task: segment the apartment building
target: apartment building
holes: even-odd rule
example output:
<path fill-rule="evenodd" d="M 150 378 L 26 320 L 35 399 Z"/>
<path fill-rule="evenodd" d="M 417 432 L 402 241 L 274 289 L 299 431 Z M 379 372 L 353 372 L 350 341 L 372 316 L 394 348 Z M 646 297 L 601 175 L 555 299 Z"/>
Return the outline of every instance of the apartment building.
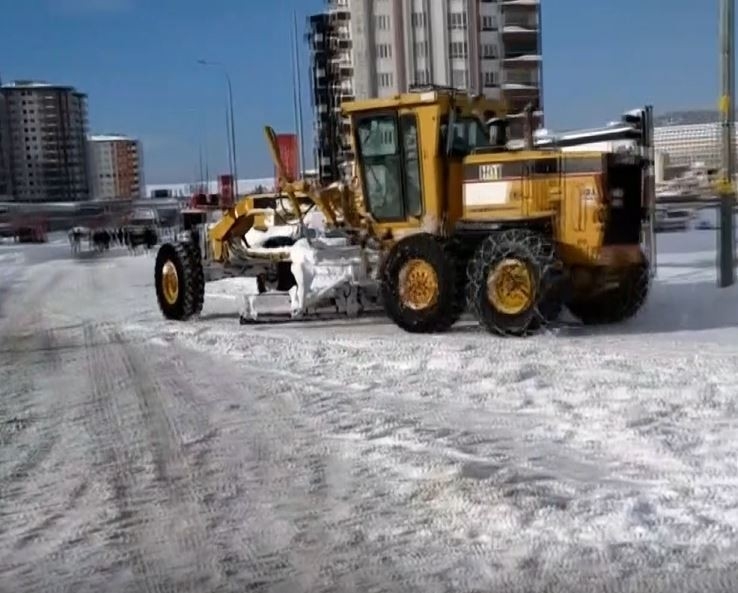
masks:
<path fill-rule="evenodd" d="M 4 96 L 0 92 L 0 201 L 4 201 L 9 200 L 12 194 L 9 159 L 10 155 L 9 133 L 6 103 Z"/>
<path fill-rule="evenodd" d="M 10 176 L 15 200 L 27 202 L 67 202 L 84 201 L 90 198 L 86 144 L 87 130 L 87 96 L 71 87 L 32 81 L 18 81 L 0 86 L 0 93 L 5 99 L 8 123 Z"/>
<path fill-rule="evenodd" d="M 91 192 L 94 199 L 106 200 L 125 199 L 138 199 L 143 197 L 144 186 L 143 175 L 143 153 L 142 146 L 139 140 L 122 135 L 111 135 L 94 135 L 89 137 L 88 146 Z"/>
<path fill-rule="evenodd" d="M 505 101 L 511 114 L 520 115 L 528 104 L 532 105 L 537 125 L 543 126 L 540 0 L 330 0 L 323 15 L 316 15 L 310 27 L 321 18 L 320 48 L 316 48 L 314 35 L 310 35 L 313 52 L 313 70 L 322 72 L 323 94 L 320 99 L 327 105 L 335 104 L 341 97 L 384 97 L 407 91 L 413 85 L 434 84 L 453 87 Z M 516 118 L 511 127 L 512 137 L 522 134 L 522 118 Z M 325 66 L 325 60 L 337 66 L 332 70 Z"/>

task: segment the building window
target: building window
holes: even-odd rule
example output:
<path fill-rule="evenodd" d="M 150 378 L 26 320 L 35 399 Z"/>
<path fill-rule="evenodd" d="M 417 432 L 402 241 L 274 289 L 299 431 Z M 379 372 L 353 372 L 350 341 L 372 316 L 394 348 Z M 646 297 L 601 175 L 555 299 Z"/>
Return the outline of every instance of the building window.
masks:
<path fill-rule="evenodd" d="M 482 47 L 482 54 L 484 59 L 498 59 L 498 49 L 496 44 L 484 44 Z"/>
<path fill-rule="evenodd" d="M 486 16 L 482 16 L 482 30 L 490 31 L 498 29 L 497 22 L 497 18 L 494 16 L 484 15 Z"/>
<path fill-rule="evenodd" d="M 427 70 L 417 70 L 415 73 L 415 84 L 420 85 L 425 85 L 430 83 L 430 72 Z"/>
<path fill-rule="evenodd" d="M 424 58 L 428 56 L 428 44 L 426 40 L 421 42 L 416 42 L 414 45 L 415 56 L 418 57 Z"/>
<path fill-rule="evenodd" d="M 490 71 L 485 71 L 483 75 L 484 77 L 484 87 L 494 87 L 499 85 L 499 79 L 498 72 Z"/>
<path fill-rule="evenodd" d="M 456 70 L 452 70 L 452 87 L 459 89 L 463 89 L 468 86 L 467 77 L 467 70 L 458 70 L 454 69 Z"/>
<path fill-rule="evenodd" d="M 449 52 L 451 58 L 467 58 L 468 54 L 468 42 L 451 42 L 449 45 Z"/>
<path fill-rule="evenodd" d="M 377 47 L 377 56 L 380 58 L 392 58 L 392 46 L 388 44 L 378 44 Z"/>
<path fill-rule="evenodd" d="M 393 73 L 379 73 L 378 78 L 379 86 L 382 88 L 388 88 L 393 86 Z"/>
<path fill-rule="evenodd" d="M 378 15 L 374 18 L 376 18 L 376 28 L 379 30 L 389 30 L 390 26 L 390 19 L 388 15 Z"/>
<path fill-rule="evenodd" d="M 449 29 L 458 30 L 466 30 L 468 25 L 467 20 L 467 12 L 452 12 L 448 14 L 449 22 Z"/>
<path fill-rule="evenodd" d="M 427 23 L 426 13 L 422 12 L 413 12 L 411 15 L 411 22 L 413 27 L 420 28 L 425 28 Z"/>

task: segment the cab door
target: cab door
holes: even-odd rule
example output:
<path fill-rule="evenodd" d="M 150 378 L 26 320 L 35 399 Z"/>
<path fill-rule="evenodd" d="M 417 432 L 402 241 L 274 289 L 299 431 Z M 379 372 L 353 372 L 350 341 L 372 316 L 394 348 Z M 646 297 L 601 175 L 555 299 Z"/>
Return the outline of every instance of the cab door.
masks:
<path fill-rule="evenodd" d="M 361 182 L 365 209 L 374 217 L 381 235 L 386 230 L 394 231 L 421 227 L 423 214 L 423 186 L 420 133 L 416 114 L 410 110 L 365 113 L 355 116 L 354 123 L 357 168 Z"/>

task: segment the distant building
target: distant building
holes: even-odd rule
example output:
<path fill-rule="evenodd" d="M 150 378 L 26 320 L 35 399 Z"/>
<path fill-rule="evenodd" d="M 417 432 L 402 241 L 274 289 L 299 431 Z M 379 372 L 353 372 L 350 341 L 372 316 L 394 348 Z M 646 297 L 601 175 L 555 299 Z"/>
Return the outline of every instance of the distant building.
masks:
<path fill-rule="evenodd" d="M 682 110 L 680 111 L 673 111 L 664 113 L 654 117 L 654 123 L 655 127 L 682 125 L 713 123 L 719 121 L 719 112 L 715 110 Z"/>
<path fill-rule="evenodd" d="M 350 35 L 347 29 L 350 16 L 346 7 L 334 6 L 325 12 L 309 17 L 309 26 L 308 39 L 311 51 L 312 97 L 315 140 L 315 160 L 320 181 L 327 183 L 341 178 L 341 167 L 349 157 L 350 146 L 349 137 L 349 123 L 341 117 L 341 101 L 353 99 L 351 78 L 353 74 L 350 51 Z"/>
<path fill-rule="evenodd" d="M 145 198 L 177 198 L 188 199 L 196 193 L 203 191 L 209 194 L 217 194 L 220 189 L 219 179 L 202 182 L 195 182 L 185 183 L 181 182 L 154 184 L 147 184 L 145 188 Z M 239 196 L 242 197 L 247 194 L 252 193 L 270 192 L 274 190 L 274 177 L 256 178 L 249 179 L 243 178 L 239 178 L 238 182 Z M 308 176 L 313 174 L 313 171 L 305 171 Z"/>
<path fill-rule="evenodd" d="M 0 86 L 0 93 L 5 99 L 8 122 L 6 128 L 9 135 L 8 163 L 14 199 L 23 202 L 76 202 L 90 200 L 89 176 L 86 145 L 87 129 L 87 96 L 71 87 L 31 81 L 18 81 Z"/>
<path fill-rule="evenodd" d="M 656 150 L 660 151 L 668 155 L 668 169 L 677 174 L 697 164 L 712 169 L 719 169 L 721 165 L 721 158 L 720 123 L 714 122 L 692 124 L 661 126 L 654 128 L 654 142 Z M 734 143 L 738 138 L 738 128 L 736 128 Z M 667 171 L 666 178 L 672 176 Z"/>
<path fill-rule="evenodd" d="M 13 192 L 11 186 L 10 167 L 10 144 L 7 109 L 4 95 L 0 92 L 0 201 L 9 201 Z"/>
<path fill-rule="evenodd" d="M 121 135 L 93 135 L 88 138 L 88 153 L 89 157 L 91 190 L 93 198 L 97 200 L 132 199 L 142 198 L 145 187 L 143 180 L 143 150 L 140 140 Z"/>

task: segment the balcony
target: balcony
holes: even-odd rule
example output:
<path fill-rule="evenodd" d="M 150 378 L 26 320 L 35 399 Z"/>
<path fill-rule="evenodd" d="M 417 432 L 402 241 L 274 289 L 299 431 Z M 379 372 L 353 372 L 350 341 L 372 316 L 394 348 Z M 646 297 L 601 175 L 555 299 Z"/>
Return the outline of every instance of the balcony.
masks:
<path fill-rule="evenodd" d="M 537 115 L 541 113 L 540 104 L 540 95 L 536 92 L 526 91 L 528 92 L 518 91 L 510 92 L 506 91 L 503 95 L 503 99 L 507 105 L 508 113 L 512 116 L 522 116 L 524 109 L 528 104 L 532 104 L 533 108 L 533 114 Z"/>
<path fill-rule="evenodd" d="M 327 11 L 331 22 L 349 22 L 351 18 L 351 14 L 350 9 L 347 3 L 342 3 L 336 2 L 329 5 Z"/>
<path fill-rule="evenodd" d="M 503 77 L 502 89 L 506 91 L 516 92 L 517 91 L 532 91 L 537 92 L 539 88 L 539 76 L 537 70 L 526 69 L 504 70 Z"/>
<path fill-rule="evenodd" d="M 329 49 L 333 51 L 348 50 L 352 49 L 352 43 L 350 39 L 341 39 L 333 37 L 329 40 Z"/>
<path fill-rule="evenodd" d="M 521 45 L 510 43 L 505 45 L 505 49 L 503 57 L 505 66 L 510 67 L 516 67 L 537 68 L 543 59 L 536 43 Z"/>
<path fill-rule="evenodd" d="M 512 10 L 504 12 L 502 32 L 504 36 L 521 40 L 526 39 L 530 36 L 538 37 L 539 27 L 538 14 L 527 11 Z"/>

